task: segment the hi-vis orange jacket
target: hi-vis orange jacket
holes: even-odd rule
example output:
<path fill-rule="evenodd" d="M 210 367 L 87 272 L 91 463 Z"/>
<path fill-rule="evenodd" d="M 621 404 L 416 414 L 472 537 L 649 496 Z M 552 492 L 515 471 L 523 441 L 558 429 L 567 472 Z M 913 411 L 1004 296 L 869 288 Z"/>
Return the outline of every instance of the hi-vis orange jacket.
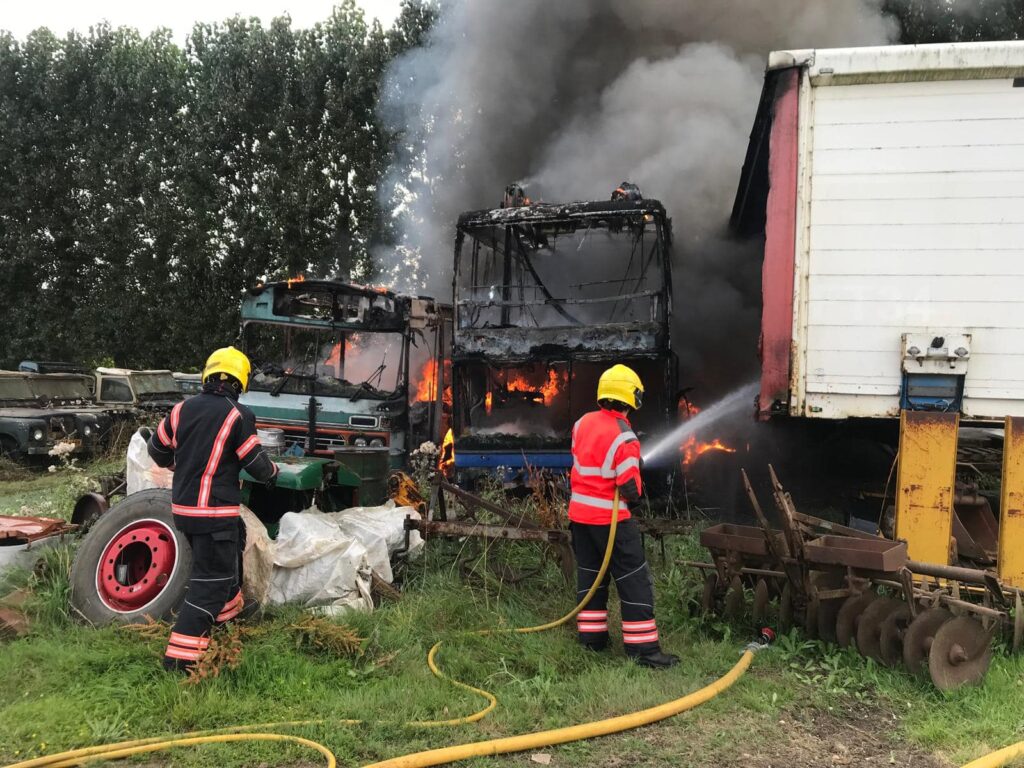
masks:
<path fill-rule="evenodd" d="M 573 522 L 594 525 L 610 525 L 615 487 L 620 489 L 619 521 L 629 518 L 628 502 L 638 501 L 642 493 L 642 484 L 640 470 L 640 444 L 627 418 L 622 414 L 606 409 L 586 413 L 574 426 L 572 436 L 573 467 L 570 475 L 571 493 L 568 515 Z"/>

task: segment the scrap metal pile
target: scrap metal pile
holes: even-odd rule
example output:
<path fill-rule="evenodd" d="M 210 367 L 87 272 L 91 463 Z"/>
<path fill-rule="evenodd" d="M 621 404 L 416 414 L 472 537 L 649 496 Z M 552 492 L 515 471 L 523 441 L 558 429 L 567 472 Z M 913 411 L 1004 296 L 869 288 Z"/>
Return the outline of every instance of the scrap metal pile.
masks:
<path fill-rule="evenodd" d="M 800 513 L 772 469 L 768 467 L 780 528 L 772 527 L 744 471 L 743 478 L 758 526 L 719 523 L 702 531 L 701 542 L 711 554 L 712 563 L 687 563 L 706 571 L 702 601 L 703 611 L 739 621 L 748 611 L 755 622 L 766 622 L 774 612 L 783 631 L 798 625 L 810 637 L 858 650 L 862 655 L 888 667 L 903 665 L 914 674 L 929 675 L 936 687 L 946 690 L 981 681 L 990 665 L 994 637 L 1004 634 L 1016 651 L 1024 638 L 1024 616 L 1020 592 L 989 569 L 932 564 L 909 559 L 907 542 L 889 539 Z"/>

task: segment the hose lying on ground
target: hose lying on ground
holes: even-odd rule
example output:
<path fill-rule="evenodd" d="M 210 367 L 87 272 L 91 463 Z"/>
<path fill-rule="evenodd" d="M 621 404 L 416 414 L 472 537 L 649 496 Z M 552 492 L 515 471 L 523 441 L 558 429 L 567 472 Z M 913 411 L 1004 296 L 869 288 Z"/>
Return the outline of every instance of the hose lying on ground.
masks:
<path fill-rule="evenodd" d="M 755 651 L 764 646 L 751 644 L 736 665 L 725 675 L 702 689 L 672 701 L 634 713 L 569 727 L 430 750 L 375 763 L 366 768 L 416 768 L 443 764 L 471 757 L 507 753 L 581 740 L 623 731 L 659 721 L 704 703 L 732 685 L 749 667 Z M 63 768 L 97 760 L 114 759 L 177 747 L 250 740 L 255 741 L 289 741 L 315 749 L 326 757 L 328 768 L 336 768 L 336 759 L 332 752 L 323 745 L 301 737 L 252 731 L 329 723 L 341 725 L 358 725 L 366 721 L 332 719 L 280 722 L 201 731 L 169 739 L 155 737 L 73 750 L 11 764 L 7 768 Z M 619 497 L 616 491 L 606 551 L 595 581 L 573 610 L 556 620 L 536 626 L 503 630 L 479 630 L 467 634 L 481 636 L 507 632 L 521 634 L 535 633 L 564 625 L 585 608 L 603 581 L 611 560 L 618 520 Z M 468 716 L 448 720 L 412 722 L 407 725 L 421 727 L 453 726 L 479 721 L 497 706 L 497 698 L 491 693 L 446 676 L 437 665 L 436 658 L 442 642 L 438 642 L 430 650 L 427 661 L 433 675 L 456 687 L 476 694 L 489 701 L 486 707 Z"/>
<path fill-rule="evenodd" d="M 976 759 L 965 765 L 961 768 L 999 768 L 1006 765 L 1012 760 L 1017 757 L 1024 756 L 1024 740 L 1017 743 L 993 752 Z"/>

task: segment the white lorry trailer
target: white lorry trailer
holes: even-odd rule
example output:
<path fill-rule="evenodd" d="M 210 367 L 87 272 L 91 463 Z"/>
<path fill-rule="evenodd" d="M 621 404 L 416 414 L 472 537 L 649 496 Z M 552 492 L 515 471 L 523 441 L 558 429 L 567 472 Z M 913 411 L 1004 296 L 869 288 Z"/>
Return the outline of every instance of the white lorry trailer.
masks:
<path fill-rule="evenodd" d="M 1001 420 L 1006 416 L 1024 416 L 1024 41 L 773 52 L 731 220 L 735 232 L 764 235 L 762 343 L 762 375 L 758 409 L 762 419 L 777 415 L 832 419 L 898 416 L 903 409 L 957 412 L 972 420 Z"/>

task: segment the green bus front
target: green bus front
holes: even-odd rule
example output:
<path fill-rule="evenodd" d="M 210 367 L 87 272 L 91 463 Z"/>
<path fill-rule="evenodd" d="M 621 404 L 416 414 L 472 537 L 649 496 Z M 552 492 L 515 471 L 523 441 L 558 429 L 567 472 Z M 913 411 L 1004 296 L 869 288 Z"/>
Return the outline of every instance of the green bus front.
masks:
<path fill-rule="evenodd" d="M 391 467 L 403 467 L 408 452 L 426 440 L 438 441 L 442 418 L 443 400 L 437 372 L 443 370 L 440 358 L 445 345 L 445 311 L 431 299 L 403 296 L 390 291 L 334 281 L 290 280 L 260 286 L 248 292 L 241 305 L 242 346 L 254 365 L 249 390 L 240 400 L 256 413 L 258 427 L 282 429 L 288 454 L 334 457 L 338 451 L 372 448 L 389 449 Z"/>

